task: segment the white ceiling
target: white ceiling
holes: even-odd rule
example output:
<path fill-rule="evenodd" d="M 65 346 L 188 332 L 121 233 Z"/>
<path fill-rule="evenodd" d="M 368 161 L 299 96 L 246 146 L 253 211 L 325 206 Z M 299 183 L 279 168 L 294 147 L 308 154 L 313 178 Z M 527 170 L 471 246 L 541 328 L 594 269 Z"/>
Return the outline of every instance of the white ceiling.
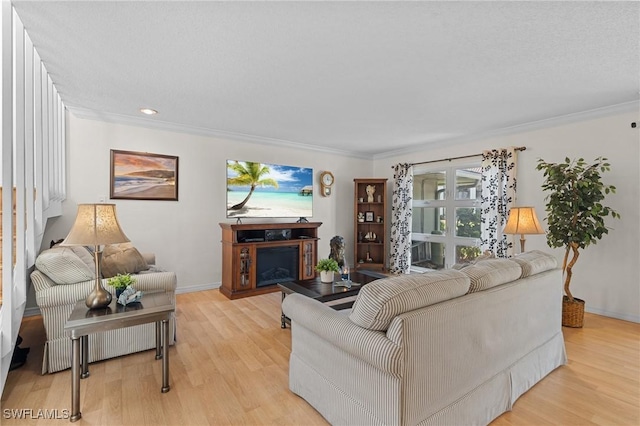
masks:
<path fill-rule="evenodd" d="M 373 157 L 502 130 L 530 123 L 616 105 L 637 105 L 640 88 L 640 2 L 181 2 L 12 1 L 65 104 L 73 111 L 106 119 L 278 144 L 299 144 L 366 157 Z M 160 114 L 147 118 L 139 113 L 141 107 L 155 108 Z"/>

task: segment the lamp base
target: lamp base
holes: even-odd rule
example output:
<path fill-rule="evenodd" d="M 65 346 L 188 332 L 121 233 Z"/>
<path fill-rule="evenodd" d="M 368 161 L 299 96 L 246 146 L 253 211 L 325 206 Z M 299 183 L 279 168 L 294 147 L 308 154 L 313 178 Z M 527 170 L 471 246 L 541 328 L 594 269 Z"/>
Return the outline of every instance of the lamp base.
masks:
<path fill-rule="evenodd" d="M 112 302 L 112 294 L 103 288 L 101 278 L 101 272 L 102 252 L 99 248 L 99 246 L 94 246 L 94 260 L 96 273 L 96 277 L 94 289 L 87 297 L 85 301 L 86 306 L 90 309 L 94 309 L 105 308 Z"/>
<path fill-rule="evenodd" d="M 92 292 L 88 295 L 85 301 L 86 306 L 90 309 L 95 309 L 104 308 L 110 305 L 112 298 L 111 293 L 104 289 L 99 281 L 97 279 L 96 285 Z"/>

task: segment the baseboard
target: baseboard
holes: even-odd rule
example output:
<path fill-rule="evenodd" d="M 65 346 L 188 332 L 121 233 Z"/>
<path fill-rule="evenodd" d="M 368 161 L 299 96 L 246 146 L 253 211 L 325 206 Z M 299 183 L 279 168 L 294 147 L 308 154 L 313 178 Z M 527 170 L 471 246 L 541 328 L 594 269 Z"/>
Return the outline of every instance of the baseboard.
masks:
<path fill-rule="evenodd" d="M 198 285 L 182 287 L 177 287 L 175 291 L 176 294 L 180 294 L 210 290 L 219 288 L 221 285 L 221 282 Z"/>
<path fill-rule="evenodd" d="M 23 316 L 24 317 L 38 316 L 42 314 L 41 313 L 39 307 L 35 306 L 37 307 L 33 307 L 25 308 Z"/>
<path fill-rule="evenodd" d="M 640 315 L 632 315 L 615 312 L 594 308 L 587 307 L 584 311 L 591 313 L 604 316 L 618 319 L 636 323 L 640 323 Z"/>

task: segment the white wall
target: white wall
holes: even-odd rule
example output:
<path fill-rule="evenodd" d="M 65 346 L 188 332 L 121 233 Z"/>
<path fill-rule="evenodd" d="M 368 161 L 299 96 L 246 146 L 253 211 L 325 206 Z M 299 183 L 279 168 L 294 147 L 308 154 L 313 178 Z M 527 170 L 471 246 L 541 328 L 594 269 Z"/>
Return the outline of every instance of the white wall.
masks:
<path fill-rule="evenodd" d="M 328 257 L 330 240 L 335 234 L 344 236 L 349 248 L 352 243 L 353 179 L 357 177 L 370 177 L 372 167 L 371 161 L 321 152 L 287 147 L 267 146 L 254 143 L 224 140 L 214 138 L 80 118 L 68 113 L 67 199 L 63 204 L 63 216 L 51 221 L 47 228 L 43 245 L 66 236 L 74 220 L 78 203 L 97 203 L 103 195 L 107 202 L 115 202 L 120 223 L 126 234 L 140 251 L 156 253 L 157 263 L 165 268 L 177 272 L 179 292 L 219 286 L 221 278 L 221 234 L 219 222 L 236 221 L 226 219 L 226 159 L 233 159 L 281 164 L 314 168 L 314 216 L 308 220 L 323 223 L 319 230 L 319 256 Z M 179 156 L 179 201 L 109 200 L 110 149 L 137 151 Z M 332 171 L 336 179 L 332 196 L 326 198 L 319 195 L 319 174 L 326 169 Z M 245 219 L 244 224 L 261 221 Z"/>
<path fill-rule="evenodd" d="M 587 311 L 623 319 L 640 322 L 640 277 L 638 265 L 640 265 L 640 148 L 639 128 L 631 128 L 631 122 L 639 122 L 640 111 L 620 113 L 606 117 L 590 119 L 502 136 L 490 137 L 437 147 L 430 146 L 418 152 L 374 160 L 374 176 L 393 178 L 391 165 L 401 162 L 419 162 L 479 153 L 484 149 L 512 146 L 526 146 L 527 150 L 518 154 L 518 205 L 533 205 L 541 218 L 545 217 L 545 195 L 541 188 L 543 180 L 542 172 L 535 170 L 539 157 L 549 162 L 561 162 L 565 157 L 574 158 L 582 157 L 589 161 L 599 156 L 607 157 L 613 169 L 603 175 L 603 182 L 617 186 L 617 193 L 607 197 L 605 203 L 621 214 L 622 220 L 608 219 L 606 223 L 612 230 L 599 242 L 581 251 L 580 258 L 573 269 L 574 273 L 571 286 L 574 296 L 585 300 Z M 564 249 L 549 249 L 543 236 L 529 235 L 527 239 L 527 250 L 539 249 L 554 253 L 561 264 Z M 520 246 L 515 236 L 515 248 Z"/>
<path fill-rule="evenodd" d="M 548 161 L 562 161 L 565 156 L 572 158 L 581 156 L 589 160 L 601 155 L 609 158 L 613 170 L 604 175 L 604 182 L 617 186 L 618 192 L 605 201 L 622 215 L 622 220 L 607 220 L 611 230 L 599 243 L 583 250 L 574 270 L 572 289 L 575 296 L 586 300 L 587 311 L 640 322 L 640 174 L 639 130 L 630 128 L 631 121 L 638 122 L 640 113 L 635 111 L 512 134 L 438 146 L 431 145 L 424 150 L 371 161 L 321 152 L 255 144 L 82 119 L 69 114 L 68 125 L 69 132 L 67 165 L 68 197 L 63 206 L 63 216 L 50 222 L 43 241 L 65 237 L 75 216 L 76 203 L 98 202 L 100 196 L 109 194 L 109 149 L 140 151 L 180 156 L 179 202 L 114 200 L 123 229 L 140 250 L 156 252 L 158 263 L 178 274 L 180 292 L 219 285 L 221 275 L 220 222 L 225 222 L 225 160 L 234 158 L 310 167 L 314 169 L 316 193 L 320 171 L 331 170 L 336 177 L 333 194 L 330 198 L 315 196 L 313 221 L 320 221 L 320 256 L 327 257 L 329 250 L 329 239 L 335 235 L 344 235 L 348 247 L 352 247 L 353 177 L 389 177 L 389 195 L 392 188 L 391 165 L 400 162 L 418 162 L 478 153 L 487 148 L 526 145 L 527 150 L 519 154 L 517 205 L 534 205 L 540 216 L 544 217 L 544 194 L 541 189 L 542 173 L 535 170 L 538 157 Z M 547 248 L 545 237 L 532 235 L 527 237 L 527 250 L 539 249 L 553 252 L 561 262 L 563 250 Z"/>

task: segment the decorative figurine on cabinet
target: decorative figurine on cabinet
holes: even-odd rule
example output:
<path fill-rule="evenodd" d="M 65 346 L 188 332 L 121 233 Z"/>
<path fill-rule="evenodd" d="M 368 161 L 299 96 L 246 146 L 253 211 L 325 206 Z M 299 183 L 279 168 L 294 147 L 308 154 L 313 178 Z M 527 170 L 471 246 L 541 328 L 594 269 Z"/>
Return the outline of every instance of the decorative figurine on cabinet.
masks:
<path fill-rule="evenodd" d="M 357 218 L 358 222 L 364 222 L 364 213 L 360 212 L 359 211 Z"/>
<path fill-rule="evenodd" d="M 374 202 L 375 185 L 367 185 L 366 190 L 367 195 L 368 197 L 367 202 L 371 203 Z"/>

